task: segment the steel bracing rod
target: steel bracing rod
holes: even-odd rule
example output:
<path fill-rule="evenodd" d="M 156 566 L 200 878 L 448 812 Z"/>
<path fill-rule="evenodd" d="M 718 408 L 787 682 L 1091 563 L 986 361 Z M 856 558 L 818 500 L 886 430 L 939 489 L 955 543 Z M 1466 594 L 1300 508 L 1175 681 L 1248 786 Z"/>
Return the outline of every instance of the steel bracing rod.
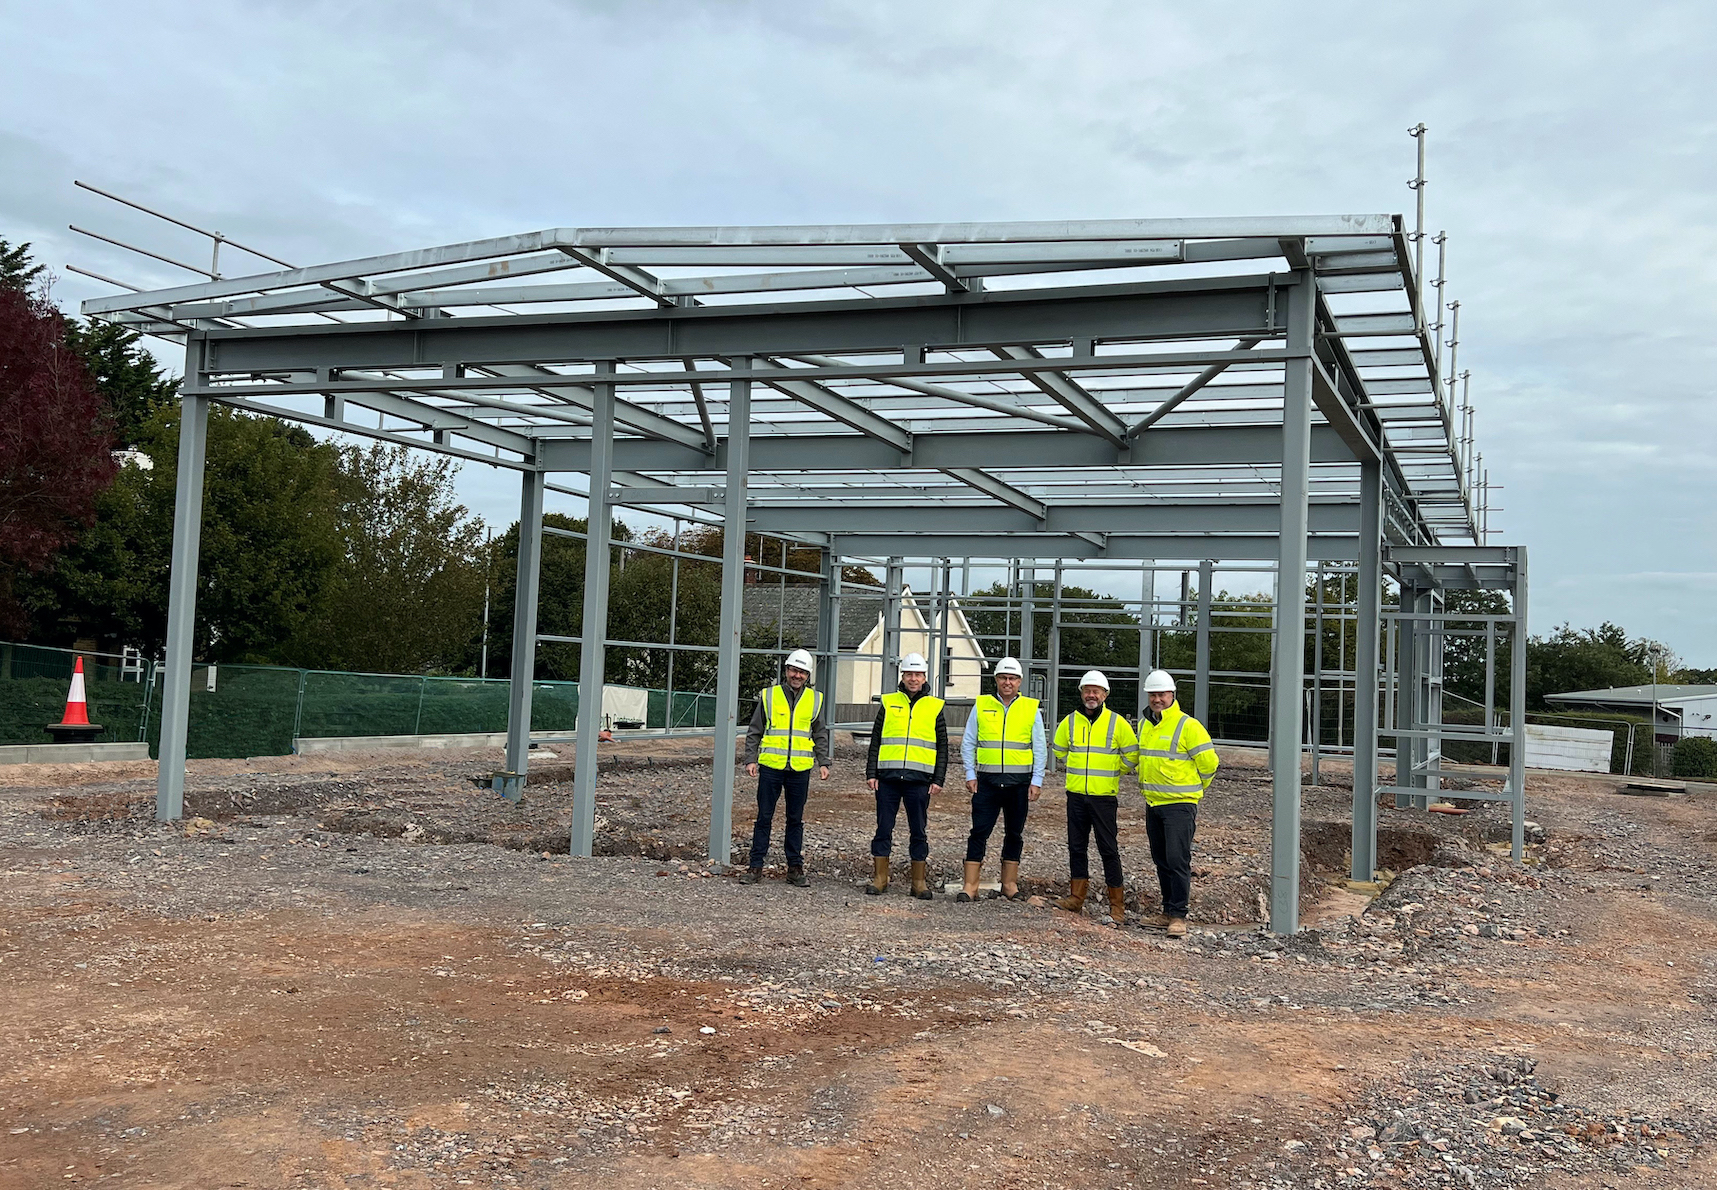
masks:
<path fill-rule="evenodd" d="M 1056 369 L 1034 369 L 1025 373 L 1027 378 L 1097 432 L 1118 446 L 1126 446 L 1126 426 L 1099 399 Z M 999 359 L 1013 361 L 1042 361 L 1041 353 L 1031 346 L 1011 345 L 991 348 Z M 1058 365 L 1074 362 L 1057 360 Z"/>
<path fill-rule="evenodd" d="M 773 371 L 790 375 L 795 370 L 785 368 L 771 360 L 761 357 L 752 361 L 752 370 L 765 372 L 761 378 L 770 386 L 804 405 L 869 436 L 892 445 L 904 453 L 911 451 L 912 435 L 904 429 L 851 400 L 814 381 L 771 377 L 767 373 Z"/>
<path fill-rule="evenodd" d="M 1225 361 L 1210 366 L 1159 405 L 1156 409 L 1128 429 L 1126 435 L 1129 439 L 1137 437 L 1213 380 L 1230 366 L 1233 361 Z M 1240 339 L 1236 344 L 1235 350 L 1252 350 L 1263 340 L 1256 338 Z"/>
<path fill-rule="evenodd" d="M 522 454 L 531 454 L 535 445 L 530 437 L 503 427 L 470 418 L 430 405 L 420 403 L 403 396 L 384 392 L 374 392 L 340 399 L 346 403 L 419 424 L 431 431 L 451 431 L 474 440 Z"/>
<path fill-rule="evenodd" d="M 1074 418 L 1039 412 L 1029 407 L 980 394 L 975 394 L 943 385 L 901 377 L 894 377 L 885 382 L 891 386 L 972 406 L 1015 416 L 1062 428 L 1090 432 L 1090 428 L 1082 421 Z M 785 357 L 823 368 L 852 366 L 842 360 L 829 356 L 797 354 Z"/>
<path fill-rule="evenodd" d="M 444 443 L 427 442 L 377 427 L 368 427 L 341 419 L 272 406 L 264 402 L 204 393 L 212 400 L 230 407 L 265 416 L 349 433 L 412 448 L 427 450 L 467 460 L 515 470 L 529 468 L 531 464 L 466 449 Z"/>
<path fill-rule="evenodd" d="M 764 246 L 793 248 L 811 245 L 898 245 L 902 243 L 1051 243 L 1059 241 L 1237 239 L 1257 237 L 1385 235 L 1395 228 L 1392 215 L 1352 215 L 1348 216 L 1088 221 L 980 224 L 575 229 L 553 229 L 331 263 L 160 291 L 151 303 L 208 299 L 277 290 L 530 254 L 565 248 Z M 132 307 L 121 305 L 86 306 L 85 313 L 103 313 Z"/>
<path fill-rule="evenodd" d="M 539 394 L 572 405 L 590 416 L 595 398 L 594 389 L 589 382 L 593 377 L 584 375 L 562 382 L 557 374 L 535 365 L 503 364 L 484 364 L 482 370 L 496 374 L 489 377 L 456 377 L 444 382 L 463 386 L 454 394 L 469 400 L 469 387 L 476 381 L 494 381 L 494 386 L 527 388 Z M 702 433 L 642 406 L 616 398 L 613 402 L 614 418 L 629 429 L 646 437 L 675 442 L 708 451 L 708 441 Z M 603 374 L 603 379 L 611 383 L 618 382 L 622 374 Z M 415 383 L 410 386 L 416 391 L 435 392 Z"/>

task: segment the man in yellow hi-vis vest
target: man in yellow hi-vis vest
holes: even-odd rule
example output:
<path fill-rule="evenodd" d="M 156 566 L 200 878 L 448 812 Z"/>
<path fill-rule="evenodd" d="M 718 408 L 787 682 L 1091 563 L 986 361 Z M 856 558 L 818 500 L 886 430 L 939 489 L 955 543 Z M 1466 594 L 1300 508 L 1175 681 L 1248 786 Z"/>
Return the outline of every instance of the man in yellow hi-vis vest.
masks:
<path fill-rule="evenodd" d="M 1199 801 L 1212 782 L 1219 763 L 1215 748 L 1205 727 L 1178 706 L 1174 678 L 1163 670 L 1155 670 L 1144 679 L 1149 708 L 1140 722 L 1138 780 L 1147 803 L 1146 818 L 1147 834 L 1161 889 L 1162 913 L 1144 924 L 1149 928 L 1164 929 L 1171 938 L 1185 938 L 1191 887 L 1191 856 Z"/>
<path fill-rule="evenodd" d="M 919 899 L 932 899 L 927 870 L 928 849 L 927 816 L 931 796 L 942 791 L 948 760 L 948 738 L 943 699 L 929 694 L 927 664 L 921 654 L 909 653 L 899 664 L 899 690 L 882 696 L 870 738 L 866 769 L 867 784 L 876 796 L 877 830 L 872 842 L 873 878 L 864 888 L 868 895 L 879 895 L 887 891 L 894 826 L 903 803 L 907 814 L 912 895 Z"/>
<path fill-rule="evenodd" d="M 774 812 L 783 792 L 786 796 L 787 821 L 783 837 L 790 885 L 807 886 L 803 855 L 803 813 L 808 796 L 810 771 L 815 766 L 820 780 L 828 780 L 831 748 L 822 692 L 808 688 L 814 664 L 809 653 L 801 648 L 787 656 L 782 683 L 760 691 L 745 742 L 746 773 L 758 779 L 758 806 L 747 870 L 741 882 L 753 885 L 760 880 L 771 837 Z"/>
<path fill-rule="evenodd" d="M 1040 797 L 1049 752 L 1038 700 L 1019 695 L 1024 671 L 1016 658 L 1006 657 L 998 661 L 994 670 L 995 696 L 979 695 L 968 719 L 962 741 L 967 790 L 971 795 L 972 828 L 968 838 L 962 889 L 955 901 L 976 901 L 988 841 L 999 815 L 1005 824 L 1000 867 L 1001 896 L 1015 900 L 1026 899 L 1017 881 L 1023 852 L 1023 832 L 1030 805 Z"/>
<path fill-rule="evenodd" d="M 1122 770 L 1134 768 L 1138 744 L 1130 723 L 1104 706 L 1110 688 L 1104 673 L 1092 670 L 1083 675 L 1080 685 L 1081 704 L 1058 724 L 1052 743 L 1056 757 L 1064 763 L 1067 795 L 1067 830 L 1070 871 L 1070 895 L 1056 902 L 1058 908 L 1082 913 L 1089 889 L 1088 846 L 1093 831 L 1103 863 L 1111 924 L 1119 926 L 1125 923 L 1124 882 L 1118 839 L 1117 807 Z"/>

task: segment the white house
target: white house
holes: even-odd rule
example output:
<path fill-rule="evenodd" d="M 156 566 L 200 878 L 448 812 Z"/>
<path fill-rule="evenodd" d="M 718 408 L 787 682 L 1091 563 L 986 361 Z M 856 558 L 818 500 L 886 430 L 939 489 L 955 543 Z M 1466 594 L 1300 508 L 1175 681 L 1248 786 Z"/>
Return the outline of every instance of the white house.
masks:
<path fill-rule="evenodd" d="M 880 656 L 885 650 L 882 599 L 877 598 L 875 618 L 868 623 L 851 614 L 855 608 L 843 608 L 842 627 L 843 646 L 837 674 L 836 697 L 837 703 L 866 703 L 883 692 L 883 665 Z M 948 681 L 945 697 L 970 700 L 982 692 L 982 679 L 989 666 L 956 599 L 950 602 L 947 627 Z M 899 654 L 918 652 L 931 662 L 932 677 L 938 669 L 934 658 L 936 635 L 934 603 L 921 610 L 909 588 L 901 597 Z M 848 639 L 856 643 L 848 648 Z"/>

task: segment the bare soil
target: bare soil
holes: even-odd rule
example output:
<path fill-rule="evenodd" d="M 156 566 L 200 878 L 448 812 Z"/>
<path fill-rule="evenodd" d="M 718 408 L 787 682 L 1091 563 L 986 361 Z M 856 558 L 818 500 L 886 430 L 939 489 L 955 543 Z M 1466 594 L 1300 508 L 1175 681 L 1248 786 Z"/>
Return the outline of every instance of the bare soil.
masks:
<path fill-rule="evenodd" d="M 1715 1186 L 1717 794 L 1630 798 L 1610 779 L 1534 774 L 1528 789 L 1534 841 L 1522 866 L 1508 860 L 1502 808 L 1453 796 L 1464 816 L 1382 810 L 1380 889 L 1346 886 L 1350 782 L 1336 762 L 1303 797 L 1301 932 L 1279 939 L 1257 927 L 1268 898 L 1270 785 L 1261 754 L 1232 751 L 1200 813 L 1192 936 L 1183 943 L 1048 906 L 1066 888 L 1062 789 L 1053 779 L 1029 822 L 1024 877 L 1034 902 L 917 900 L 905 895 L 905 821 L 896 830 L 896 884 L 884 898 L 861 895 L 874 816 L 857 748 L 841 744 L 834 781 L 815 786 L 807 817 L 808 889 L 781 880 L 779 821 L 768 880 L 749 887 L 707 863 L 708 740 L 604 745 L 595 859 L 568 858 L 571 750 L 532 762 L 539 779 L 515 806 L 476 784 L 499 760 L 486 752 L 387 753 L 193 762 L 184 823 L 153 822 L 153 765 L 14 766 L 0 780 L 0 1188 L 91 1182 L 178 1187 L 840 1186 L 1155 1187 Z M 950 789 L 932 802 L 930 855 L 937 880 L 957 879 L 969 820 L 966 794 Z M 1131 913 L 1158 909 L 1138 802 L 1122 801 Z M 736 855 L 748 843 L 752 808 L 743 794 L 734 809 Z"/>

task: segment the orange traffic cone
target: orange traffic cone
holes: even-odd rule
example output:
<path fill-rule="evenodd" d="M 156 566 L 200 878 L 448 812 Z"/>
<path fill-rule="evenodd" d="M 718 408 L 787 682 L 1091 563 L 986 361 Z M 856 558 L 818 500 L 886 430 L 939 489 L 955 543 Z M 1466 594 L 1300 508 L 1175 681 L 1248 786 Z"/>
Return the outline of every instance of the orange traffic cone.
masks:
<path fill-rule="evenodd" d="M 82 659 L 77 657 L 63 717 L 61 723 L 47 725 L 46 729 L 57 743 L 87 743 L 95 741 L 102 731 L 102 726 L 89 722 Z"/>
<path fill-rule="evenodd" d="M 76 657 L 70 688 L 61 726 L 89 725 L 82 658 Z"/>

